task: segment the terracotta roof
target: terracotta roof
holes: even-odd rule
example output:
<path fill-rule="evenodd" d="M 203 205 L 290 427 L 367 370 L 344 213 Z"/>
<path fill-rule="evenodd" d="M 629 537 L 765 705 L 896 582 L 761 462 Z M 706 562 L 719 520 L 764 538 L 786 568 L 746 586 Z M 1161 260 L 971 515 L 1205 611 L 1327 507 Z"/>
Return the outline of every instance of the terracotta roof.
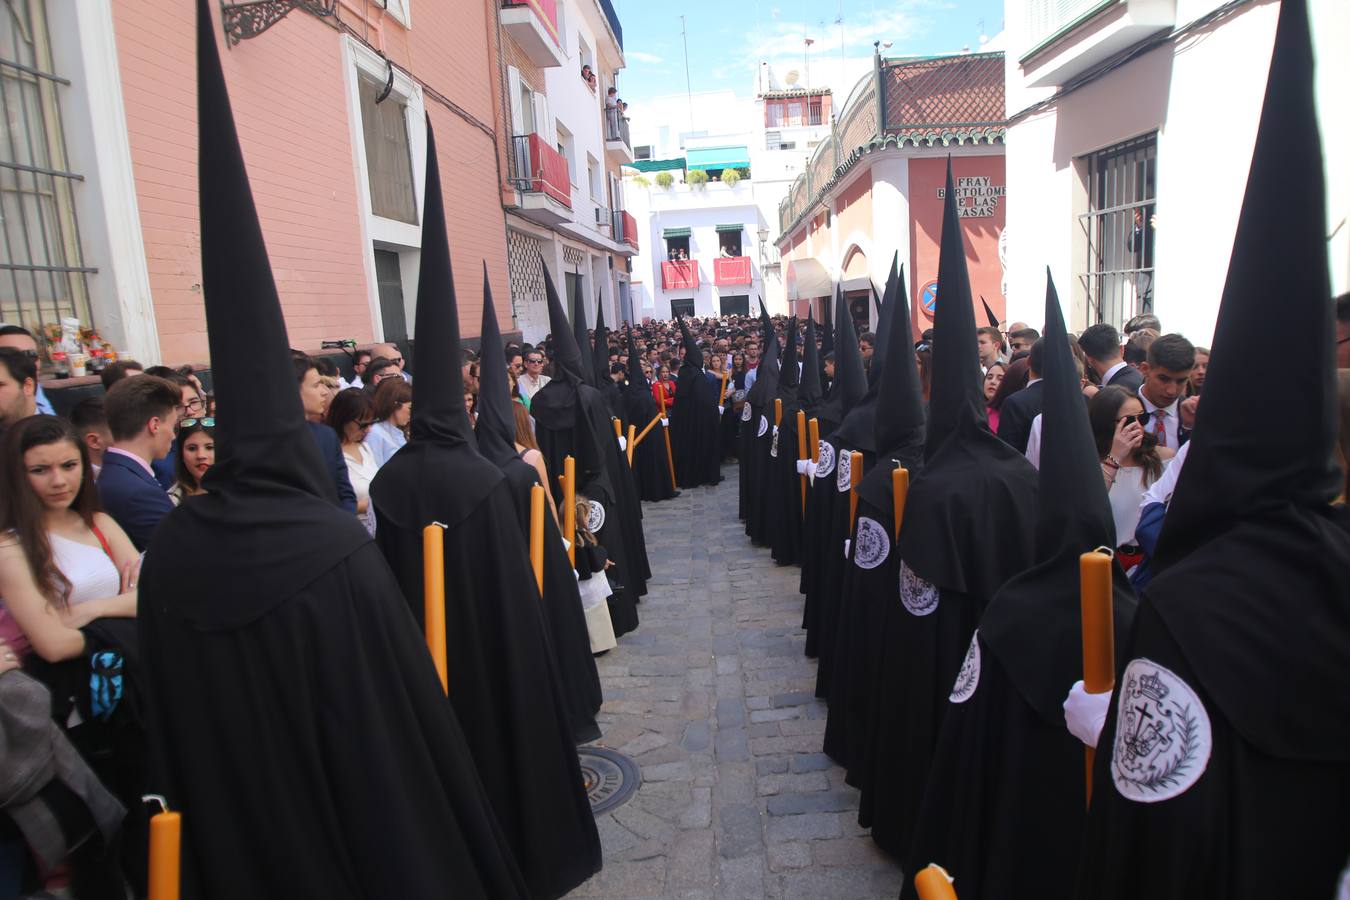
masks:
<path fill-rule="evenodd" d="M 804 88 L 789 88 L 763 91 L 759 96 L 760 98 L 769 99 L 808 96 L 823 96 L 832 94 L 832 90 L 826 87 L 808 89 Z"/>
<path fill-rule="evenodd" d="M 1006 120 L 1004 54 L 1000 52 L 906 60 L 887 60 L 883 75 L 885 99 L 885 132 L 912 139 L 928 133 L 971 129 L 977 126 L 1003 126 Z"/>

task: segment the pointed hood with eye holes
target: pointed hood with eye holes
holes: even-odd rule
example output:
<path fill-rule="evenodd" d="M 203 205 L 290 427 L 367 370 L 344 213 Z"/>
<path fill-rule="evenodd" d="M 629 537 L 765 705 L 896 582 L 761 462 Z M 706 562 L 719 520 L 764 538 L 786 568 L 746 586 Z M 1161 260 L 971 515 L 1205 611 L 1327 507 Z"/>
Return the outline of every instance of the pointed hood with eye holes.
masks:
<path fill-rule="evenodd" d="M 422 245 L 415 317 L 418 352 L 417 376 L 414 382 L 410 441 L 382 466 L 370 485 L 371 497 L 379 520 L 388 519 L 403 529 L 416 530 L 436 520 L 452 528 L 474 511 L 503 477 L 499 469 L 479 453 L 465 404 L 458 311 L 445 222 L 445 214 L 434 134 L 427 120 L 427 163 Z M 501 365 L 500 351 L 495 360 Z"/>
<path fill-rule="evenodd" d="M 924 451 L 924 470 L 912 481 L 898 548 L 908 567 L 925 580 L 943 590 L 964 593 L 980 609 L 1007 578 L 1027 567 L 1033 542 L 1019 521 L 1035 513 L 1037 473 L 1023 455 L 991 433 L 984 405 L 965 249 L 949 158 L 940 255 L 933 366 L 934 375 Z"/>
<path fill-rule="evenodd" d="M 584 381 L 585 377 L 581 345 L 577 342 L 569 319 L 550 272 L 541 259 L 540 264 L 543 270 L 546 300 L 548 307 L 552 361 L 555 371 L 552 379 L 569 381 L 574 384 Z"/>
<path fill-rule="evenodd" d="M 914 353 L 906 350 L 913 346 L 910 313 L 901 267 L 895 280 L 896 289 L 888 301 L 890 308 L 885 343 L 891 349 L 876 384 L 877 396 L 874 430 L 878 464 L 865 474 L 859 489 L 860 495 L 878 510 L 891 509 L 891 473 L 896 463 L 909 469 L 913 478 L 922 465 L 926 423 L 921 390 Z"/>
<path fill-rule="evenodd" d="M 628 325 L 626 332 L 628 368 L 628 380 L 630 388 L 634 388 L 650 393 L 650 385 L 641 367 L 641 357 L 636 348 L 632 327 Z"/>
<path fill-rule="evenodd" d="M 802 409 L 806 412 L 808 419 L 816 415 L 817 408 L 823 399 L 820 356 L 816 341 L 817 336 L 813 317 L 808 315 L 805 332 L 802 357 L 803 361 L 798 398 Z"/>
<path fill-rule="evenodd" d="M 204 631 L 233 629 L 257 620 L 366 544 L 370 538 L 356 519 L 336 507 L 336 492 L 302 412 L 283 315 L 236 130 L 209 11 L 199 2 L 197 32 L 199 199 L 204 304 L 216 399 L 221 409 L 215 433 L 217 459 L 202 481 L 207 493 L 173 509 L 152 542 L 143 583 L 192 585 L 175 596 L 174 612 Z"/>
<path fill-rule="evenodd" d="M 780 347 L 773 324 L 761 299 L 761 357 L 755 381 L 747 394 L 747 400 L 754 408 L 762 410 L 766 405 L 771 405 L 772 399 L 776 396 L 780 369 Z"/>
<path fill-rule="evenodd" d="M 785 347 L 781 363 L 776 397 L 783 400 L 785 412 L 791 409 L 795 410 L 800 382 L 800 369 L 798 365 L 798 321 L 795 315 L 788 319 Z"/>
<path fill-rule="evenodd" d="M 893 261 L 884 291 L 885 301 L 880 304 L 877 329 L 873 339 L 873 354 L 866 371 L 867 388 L 862 399 L 846 416 L 834 435 L 836 446 L 862 451 L 870 455 L 878 449 L 875 444 L 876 430 L 875 424 L 879 402 L 879 389 L 888 359 L 890 325 L 895 316 L 897 304 L 895 300 L 899 291 L 898 255 Z"/>
<path fill-rule="evenodd" d="M 983 296 L 980 297 L 986 315 L 988 326 L 998 329 L 1002 326 L 997 317 Z"/>
<path fill-rule="evenodd" d="M 1333 316 L 1327 251 L 1324 170 L 1314 97 L 1314 63 L 1307 8 L 1303 0 L 1283 0 L 1262 113 L 1215 332 L 1212 358 L 1187 455 L 1165 518 L 1154 561 L 1155 574 L 1141 602 L 1161 619 L 1198 679 L 1236 731 L 1263 753 L 1283 759 L 1350 762 L 1350 689 L 1345 662 L 1350 658 L 1350 539 L 1344 507 L 1332 508 L 1341 477 L 1333 460 L 1337 419 Z M 1253 347 L 1284 348 L 1278 378 L 1252 378 L 1249 361 Z M 1253 423 L 1253 411 L 1279 409 L 1277 428 Z M 1270 297 L 1280 297 L 1278 315 L 1271 315 Z"/>
<path fill-rule="evenodd" d="M 1115 544 L 1115 525 L 1058 297 L 1047 268 L 1047 294 L 1045 304 L 1045 389 L 1042 417 L 1042 447 L 1035 532 L 1035 555 L 1028 570 L 1014 577 L 997 591 L 980 622 L 980 636 L 998 658 L 1017 690 L 1049 725 L 1063 727 L 1063 700 L 1068 686 L 1083 676 L 1079 555 Z M 1119 564 L 1114 566 L 1114 629 L 1117 645 L 1124 647 L 1138 603 Z"/>
<path fill-rule="evenodd" d="M 515 421 L 509 383 L 505 366 L 490 364 L 494 360 L 504 360 L 504 348 L 493 303 L 487 268 L 484 262 L 483 281 L 484 300 L 481 327 L 480 358 L 488 363 L 480 367 L 477 419 L 474 430 L 480 453 L 499 467 L 518 457 L 515 445 Z"/>
<path fill-rule="evenodd" d="M 592 366 L 598 386 L 609 380 L 609 367 L 608 342 L 609 332 L 604 321 L 603 298 L 597 295 L 595 334 L 592 352 Z"/>
<path fill-rule="evenodd" d="M 581 370 L 582 382 L 594 388 L 598 385 L 595 363 L 595 350 L 589 339 L 583 302 L 579 291 L 573 307 L 571 321 L 573 338 L 578 348 Z"/>
<path fill-rule="evenodd" d="M 697 369 L 703 369 L 703 355 L 697 341 L 689 330 L 683 318 L 677 314 L 676 319 L 681 335 L 681 340 L 684 353 L 681 367 L 690 366 Z"/>
<path fill-rule="evenodd" d="M 841 291 L 836 290 L 835 305 L 835 316 L 837 336 L 835 355 L 835 373 L 832 387 L 826 399 L 820 404 L 818 416 L 822 421 L 831 423 L 837 429 L 851 410 L 860 403 L 868 390 L 867 377 L 850 311 Z M 830 436 L 822 430 L 822 437 Z"/>

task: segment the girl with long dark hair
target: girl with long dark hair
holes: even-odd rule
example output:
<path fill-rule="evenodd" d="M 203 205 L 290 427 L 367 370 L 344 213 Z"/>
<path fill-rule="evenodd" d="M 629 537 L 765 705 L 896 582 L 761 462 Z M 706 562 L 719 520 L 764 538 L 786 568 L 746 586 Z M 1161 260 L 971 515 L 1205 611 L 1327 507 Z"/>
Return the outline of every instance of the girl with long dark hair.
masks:
<path fill-rule="evenodd" d="M 206 492 L 200 481 L 215 461 L 214 417 L 183 418 L 178 424 L 179 430 L 175 442 L 174 466 L 176 479 L 173 487 L 168 492 L 176 506 L 186 497 L 199 495 Z"/>
<path fill-rule="evenodd" d="M 1100 390 L 1088 403 L 1088 413 L 1116 526 L 1117 546 L 1122 563 L 1128 569 L 1134 556 L 1139 555 L 1134 532 L 1139 520 L 1140 502 L 1146 489 L 1162 474 L 1164 461 L 1174 455 L 1174 451 L 1156 446 L 1156 437 L 1144 426 L 1147 415 L 1139 397 L 1118 386 L 1108 386 Z"/>

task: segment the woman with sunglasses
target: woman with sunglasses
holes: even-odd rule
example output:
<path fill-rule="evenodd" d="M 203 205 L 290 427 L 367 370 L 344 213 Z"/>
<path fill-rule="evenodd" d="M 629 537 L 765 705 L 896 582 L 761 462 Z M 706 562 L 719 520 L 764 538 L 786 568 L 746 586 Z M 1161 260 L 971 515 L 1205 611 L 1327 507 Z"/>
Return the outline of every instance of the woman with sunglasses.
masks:
<path fill-rule="evenodd" d="M 1148 417 L 1138 396 L 1118 386 L 1108 386 L 1100 390 L 1088 403 L 1088 413 L 1116 526 L 1117 557 L 1127 571 L 1143 558 L 1135 539 L 1135 529 L 1139 521 L 1140 503 L 1145 491 L 1162 473 L 1165 461 L 1175 454 L 1168 448 L 1159 448 L 1152 433 L 1143 426 Z"/>
<path fill-rule="evenodd" d="M 206 493 L 200 482 L 206 472 L 215 463 L 214 418 L 210 417 L 180 419 L 178 426 L 178 433 L 175 444 L 175 485 L 167 492 L 175 505 L 179 505 L 185 497 Z"/>
<path fill-rule="evenodd" d="M 339 436 L 349 478 L 356 496 L 358 518 L 373 537 L 375 530 L 375 520 L 369 497 L 370 484 L 378 471 L 380 464 L 366 439 L 374 423 L 373 402 L 369 394 L 359 388 L 350 388 L 337 394 L 332 401 L 325 421 Z"/>

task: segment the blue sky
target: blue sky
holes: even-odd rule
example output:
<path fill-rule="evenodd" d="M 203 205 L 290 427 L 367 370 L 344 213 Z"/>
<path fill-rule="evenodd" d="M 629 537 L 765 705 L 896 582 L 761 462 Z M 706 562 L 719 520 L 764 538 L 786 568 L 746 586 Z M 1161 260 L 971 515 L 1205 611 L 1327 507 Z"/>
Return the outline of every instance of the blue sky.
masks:
<path fill-rule="evenodd" d="M 888 55 L 922 55 L 961 51 L 963 45 L 978 50 L 981 31 L 991 38 L 1002 29 L 1003 0 L 742 0 L 737 4 L 718 0 L 688 0 L 672 3 L 655 0 L 613 0 L 623 27 L 627 69 L 620 75 L 620 95 L 631 104 L 656 96 L 685 92 L 685 79 L 680 14 L 685 16 L 688 39 L 689 73 L 693 92 L 730 88 L 743 97 L 753 96 L 759 61 L 768 61 L 781 82 L 790 70 L 798 71 L 798 84 L 805 83 L 804 37 L 814 38 L 810 53 L 810 84 L 826 84 L 842 96 L 870 64 L 873 40 L 892 41 Z"/>

